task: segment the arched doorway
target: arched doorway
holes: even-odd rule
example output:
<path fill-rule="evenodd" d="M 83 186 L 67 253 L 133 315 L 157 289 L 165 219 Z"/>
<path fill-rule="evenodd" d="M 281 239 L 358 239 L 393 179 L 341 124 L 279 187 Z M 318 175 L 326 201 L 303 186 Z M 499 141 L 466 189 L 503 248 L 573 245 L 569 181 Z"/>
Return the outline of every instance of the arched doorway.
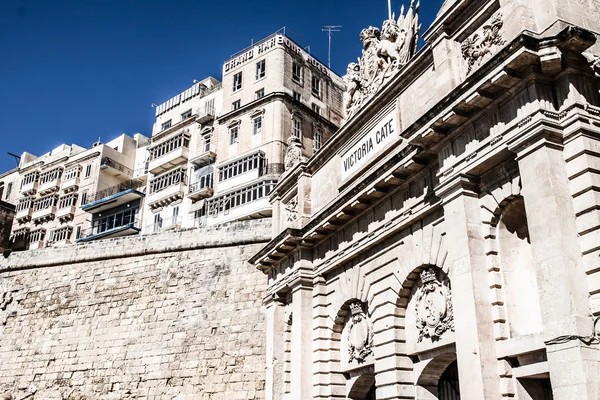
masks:
<path fill-rule="evenodd" d="M 357 377 L 354 381 L 348 394 L 348 398 L 354 400 L 376 400 L 375 391 L 375 377 L 373 373 L 363 373 Z"/>
<path fill-rule="evenodd" d="M 437 386 L 438 390 L 438 400 L 460 400 L 459 378 L 458 373 L 457 362 L 455 359 L 446 369 L 441 375 Z"/>

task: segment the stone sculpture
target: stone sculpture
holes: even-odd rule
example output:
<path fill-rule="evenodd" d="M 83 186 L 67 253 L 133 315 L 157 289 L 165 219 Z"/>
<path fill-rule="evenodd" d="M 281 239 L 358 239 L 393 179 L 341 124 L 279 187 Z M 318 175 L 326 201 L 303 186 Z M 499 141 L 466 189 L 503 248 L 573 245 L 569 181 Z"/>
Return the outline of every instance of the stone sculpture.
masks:
<path fill-rule="evenodd" d="M 418 14 L 419 4 L 415 5 L 413 0 L 405 16 L 403 6 L 398 21 L 393 15 L 391 19 L 384 21 L 381 30 L 375 27 L 369 27 L 361 31 L 360 38 L 363 45 L 362 54 L 357 63 L 351 62 L 347 68 L 347 73 L 345 77 L 346 89 L 344 96 L 344 102 L 346 113 L 344 121 L 349 120 L 367 101 L 394 75 L 415 55 L 420 27 L 418 20 Z"/>
<path fill-rule="evenodd" d="M 364 312 L 362 303 L 357 301 L 350 304 L 351 316 L 347 330 L 347 338 L 349 358 L 349 364 L 356 360 L 358 364 L 362 364 L 366 362 L 368 356 L 373 354 L 373 333 L 372 324 Z"/>
<path fill-rule="evenodd" d="M 302 150 L 301 143 L 299 138 L 293 135 L 288 138 L 287 143 L 288 147 L 284 159 L 284 167 L 286 171 L 290 170 L 302 160 Z"/>
<path fill-rule="evenodd" d="M 461 51 L 464 59 L 466 60 L 468 68 L 467 75 L 471 72 L 474 67 L 481 65 L 486 56 L 491 55 L 494 48 L 505 44 L 505 42 L 502 38 L 500 31 L 503 25 L 502 14 L 497 12 L 490 20 L 489 23 L 483 26 L 481 32 L 475 33 L 464 41 L 461 46 Z"/>
<path fill-rule="evenodd" d="M 415 294 L 416 302 L 416 323 L 419 334 L 417 342 L 421 342 L 425 338 L 430 338 L 432 342 L 439 341 L 444 333 L 448 331 L 454 331 L 453 310 L 451 298 L 451 292 L 448 277 L 442 280 L 438 279 L 435 269 L 430 268 L 423 271 L 420 276 L 421 280 L 421 284 L 418 288 Z"/>

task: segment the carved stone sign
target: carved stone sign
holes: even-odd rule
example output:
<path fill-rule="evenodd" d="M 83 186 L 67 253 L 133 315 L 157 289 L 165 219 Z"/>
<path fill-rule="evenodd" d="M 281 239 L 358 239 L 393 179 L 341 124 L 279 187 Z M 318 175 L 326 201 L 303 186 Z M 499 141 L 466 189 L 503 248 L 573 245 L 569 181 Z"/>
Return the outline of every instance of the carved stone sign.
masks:
<path fill-rule="evenodd" d="M 344 96 L 344 106 L 346 111 L 345 122 L 353 115 L 394 75 L 415 55 L 420 27 L 418 20 L 418 11 L 419 5 L 415 6 L 413 0 L 405 16 L 403 6 L 398 20 L 393 16 L 384 22 L 381 30 L 375 27 L 371 27 L 361 30 L 360 39 L 363 45 L 363 52 L 357 63 L 350 63 L 347 68 L 347 74 L 344 78 L 346 83 L 346 90 Z"/>
<path fill-rule="evenodd" d="M 471 72 L 473 68 L 481 65 L 483 61 L 491 56 L 498 46 L 504 45 L 505 42 L 502 38 L 500 31 L 503 25 L 502 14 L 498 13 L 491 18 L 489 22 L 482 27 L 480 31 L 475 33 L 464 41 L 461 46 L 461 49 L 463 57 L 467 62 L 468 68 L 467 75 Z"/>
<path fill-rule="evenodd" d="M 439 340 L 446 331 L 454 331 L 453 310 L 451 298 L 450 282 L 447 277 L 439 279 L 434 268 L 425 269 L 421 274 L 421 284 L 418 288 L 415 294 L 416 300 L 416 323 L 419 334 L 417 342 L 421 342 L 424 338 L 428 338 L 434 342 Z"/>
<path fill-rule="evenodd" d="M 387 115 L 357 143 L 347 151 L 341 155 L 342 165 L 341 175 L 343 181 L 359 169 L 363 165 L 381 150 L 398 138 L 399 133 L 398 128 L 398 123 L 396 115 L 396 110 L 394 109 Z"/>
<path fill-rule="evenodd" d="M 348 363 L 355 361 L 359 364 L 363 364 L 367 361 L 367 357 L 373 354 L 373 329 L 370 321 L 364 312 L 363 308 L 363 304 L 357 301 L 350 304 L 351 317 L 347 325 L 347 339 Z"/>

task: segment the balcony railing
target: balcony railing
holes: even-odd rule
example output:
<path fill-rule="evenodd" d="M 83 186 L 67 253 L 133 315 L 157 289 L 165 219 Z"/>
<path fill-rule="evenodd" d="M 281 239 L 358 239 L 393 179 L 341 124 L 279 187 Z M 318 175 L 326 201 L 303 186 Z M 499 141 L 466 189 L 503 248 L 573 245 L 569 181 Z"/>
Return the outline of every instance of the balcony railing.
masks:
<path fill-rule="evenodd" d="M 95 236 L 104 237 L 103 234 L 109 235 L 112 233 L 116 234 L 119 230 L 120 231 L 128 229 L 133 229 L 139 231 L 141 227 L 141 221 L 138 219 L 130 221 L 123 221 L 120 225 L 116 226 L 112 226 L 106 225 L 103 230 L 101 226 L 96 226 L 88 228 L 82 231 L 82 233 L 78 241 L 89 239 Z"/>
<path fill-rule="evenodd" d="M 204 106 L 206 107 L 202 107 L 198 108 L 196 113 L 197 117 L 196 121 L 202 124 L 210 121 L 214 119 L 216 114 L 215 112 L 215 108 L 214 107 Z"/>
<path fill-rule="evenodd" d="M 101 169 L 105 169 L 109 167 L 122 173 L 130 177 L 134 176 L 133 175 L 133 170 L 114 160 L 108 157 L 103 157 L 101 160 L 100 167 Z"/>
<path fill-rule="evenodd" d="M 169 218 L 168 218 L 157 221 L 147 225 L 145 230 L 149 233 L 158 233 L 167 230 L 172 229 L 176 229 L 181 227 L 182 220 L 182 216 L 174 216 Z"/>
<path fill-rule="evenodd" d="M 131 180 L 121 183 L 99 191 L 94 194 L 90 199 L 89 203 L 91 203 L 130 189 L 137 189 L 141 187 L 145 184 L 142 180 L 138 179 L 131 179 Z"/>

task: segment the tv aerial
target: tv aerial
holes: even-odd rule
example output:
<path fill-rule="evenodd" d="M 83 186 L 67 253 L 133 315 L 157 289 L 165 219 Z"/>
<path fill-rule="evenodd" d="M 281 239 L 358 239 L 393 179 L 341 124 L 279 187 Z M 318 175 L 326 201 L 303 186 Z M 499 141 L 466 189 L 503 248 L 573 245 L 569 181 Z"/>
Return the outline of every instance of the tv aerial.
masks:
<path fill-rule="evenodd" d="M 342 27 L 341 25 L 323 25 L 322 28 L 322 32 L 327 32 L 328 34 L 328 68 L 332 69 L 331 68 L 331 39 L 334 31 L 335 32 L 339 32 Z"/>

